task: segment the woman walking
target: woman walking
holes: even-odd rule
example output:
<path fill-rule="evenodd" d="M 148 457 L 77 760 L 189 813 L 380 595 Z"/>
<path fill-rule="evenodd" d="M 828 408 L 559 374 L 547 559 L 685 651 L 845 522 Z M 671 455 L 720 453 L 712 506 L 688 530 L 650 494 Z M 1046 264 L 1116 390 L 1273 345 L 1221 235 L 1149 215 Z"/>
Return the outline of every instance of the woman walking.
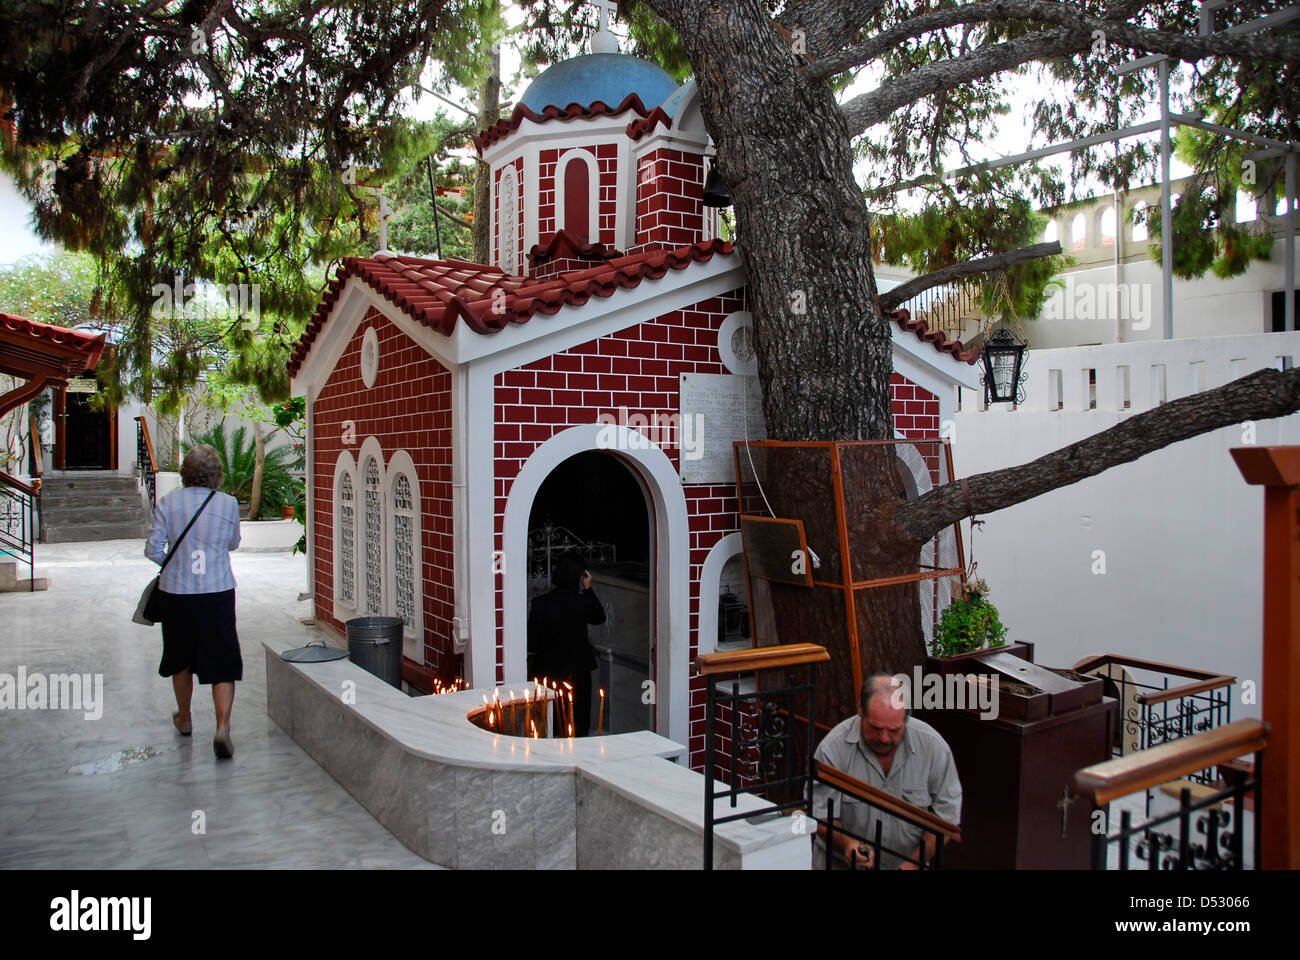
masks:
<path fill-rule="evenodd" d="M 172 678 L 178 709 L 172 721 L 182 736 L 192 734 L 191 704 L 195 675 L 200 684 L 212 684 L 217 729 L 213 743 L 217 758 L 233 757 L 230 724 L 235 682 L 242 680 L 242 661 L 236 629 L 234 579 L 228 554 L 240 544 L 239 508 L 236 499 L 219 491 L 223 476 L 218 452 L 207 444 L 190 449 L 181 467 L 182 488 L 166 496 L 157 505 L 145 550 L 146 557 L 162 565 L 169 545 L 176 553 L 161 573 L 158 588 L 164 649 L 158 675 Z"/>

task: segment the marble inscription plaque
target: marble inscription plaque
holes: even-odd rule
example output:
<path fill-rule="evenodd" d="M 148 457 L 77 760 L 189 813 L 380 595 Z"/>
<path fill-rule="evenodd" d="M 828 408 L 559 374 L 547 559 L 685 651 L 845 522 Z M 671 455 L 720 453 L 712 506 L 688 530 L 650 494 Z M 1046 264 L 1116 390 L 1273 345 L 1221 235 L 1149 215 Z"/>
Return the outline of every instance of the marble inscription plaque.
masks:
<path fill-rule="evenodd" d="M 761 390 L 757 376 L 745 376 L 702 374 L 681 374 L 679 408 L 683 422 L 680 470 L 682 483 L 735 484 L 733 445 L 736 441 L 766 439 L 761 402 Z"/>

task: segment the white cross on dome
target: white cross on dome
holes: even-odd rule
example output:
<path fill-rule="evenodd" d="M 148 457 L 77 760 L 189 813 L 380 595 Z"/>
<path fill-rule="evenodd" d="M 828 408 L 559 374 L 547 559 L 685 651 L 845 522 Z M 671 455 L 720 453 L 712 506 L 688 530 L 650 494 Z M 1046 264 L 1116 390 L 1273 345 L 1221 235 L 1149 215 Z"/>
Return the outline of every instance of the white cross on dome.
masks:
<path fill-rule="evenodd" d="M 599 11 L 599 26 L 591 41 L 591 53 L 618 53 L 618 42 L 616 37 L 609 29 L 609 19 L 610 15 L 617 12 L 617 3 L 612 0 L 588 0 L 589 4 L 596 7 Z"/>

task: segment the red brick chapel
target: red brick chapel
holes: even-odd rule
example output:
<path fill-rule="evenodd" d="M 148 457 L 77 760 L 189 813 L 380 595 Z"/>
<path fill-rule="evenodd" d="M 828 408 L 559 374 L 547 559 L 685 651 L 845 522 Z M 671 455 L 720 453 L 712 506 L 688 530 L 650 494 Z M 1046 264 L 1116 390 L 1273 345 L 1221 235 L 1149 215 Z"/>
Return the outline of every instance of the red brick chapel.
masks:
<path fill-rule="evenodd" d="M 490 264 L 416 258 L 387 252 L 343 261 L 291 359 L 294 393 L 306 396 L 311 480 L 308 515 L 310 584 L 318 620 L 340 630 L 349 618 L 377 614 L 403 618 L 406 657 L 448 682 L 456 676 L 482 690 L 525 680 L 527 603 L 535 584 L 541 498 L 566 530 L 595 516 L 630 517 L 643 536 L 641 587 L 598 586 L 601 598 L 645 596 L 645 610 L 610 618 L 636 635 L 655 694 L 641 725 L 688 746 L 692 768 L 702 766 L 704 691 L 689 664 L 718 644 L 721 588 L 741 551 L 731 464 L 732 442 L 762 431 L 741 252 L 719 237 L 717 210 L 702 204 L 711 147 L 692 82 L 679 86 L 655 65 L 613 52 L 600 52 L 557 63 L 534 80 L 511 115 L 475 138 L 482 159 L 491 166 L 493 256 Z M 953 410 L 956 385 L 978 386 L 971 355 L 900 311 L 895 314 L 893 400 L 898 437 L 933 437 Z M 583 483 L 547 484 L 567 464 L 582 464 Z M 586 510 L 564 507 L 563 495 L 585 496 Z"/>

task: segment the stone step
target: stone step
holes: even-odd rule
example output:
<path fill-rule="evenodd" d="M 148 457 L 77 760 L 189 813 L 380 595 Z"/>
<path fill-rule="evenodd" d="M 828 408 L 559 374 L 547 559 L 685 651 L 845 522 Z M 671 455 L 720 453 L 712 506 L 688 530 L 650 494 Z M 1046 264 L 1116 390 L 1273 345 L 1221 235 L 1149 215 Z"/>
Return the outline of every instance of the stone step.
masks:
<path fill-rule="evenodd" d="M 9 592 L 18 592 L 41 591 L 49 589 L 49 578 L 41 577 L 36 577 L 33 583 L 26 564 L 22 565 L 21 571 L 18 569 L 19 565 L 16 561 L 0 562 L 0 593 Z"/>
<path fill-rule="evenodd" d="M 55 526 L 45 525 L 45 543 L 65 543 L 128 539 L 145 539 L 148 534 L 149 524 L 136 522 L 118 522 L 114 523 L 81 523 Z"/>
<path fill-rule="evenodd" d="M 49 490 L 41 489 L 40 500 L 44 506 L 120 506 L 124 503 L 145 503 L 137 490 L 115 490 L 111 493 L 99 493 L 88 490 Z"/>
<path fill-rule="evenodd" d="M 48 491 L 57 495 L 76 492 L 87 493 L 122 493 L 134 491 L 138 488 L 137 481 L 134 476 L 122 476 L 114 474 L 106 475 L 87 475 L 83 477 L 45 477 L 42 489 L 43 495 Z"/>
<path fill-rule="evenodd" d="M 56 505 L 42 503 L 42 519 L 47 528 L 79 524 L 123 523 L 128 522 L 149 524 L 150 516 L 137 497 L 133 502 L 113 504 L 84 504 L 73 502 Z"/>

